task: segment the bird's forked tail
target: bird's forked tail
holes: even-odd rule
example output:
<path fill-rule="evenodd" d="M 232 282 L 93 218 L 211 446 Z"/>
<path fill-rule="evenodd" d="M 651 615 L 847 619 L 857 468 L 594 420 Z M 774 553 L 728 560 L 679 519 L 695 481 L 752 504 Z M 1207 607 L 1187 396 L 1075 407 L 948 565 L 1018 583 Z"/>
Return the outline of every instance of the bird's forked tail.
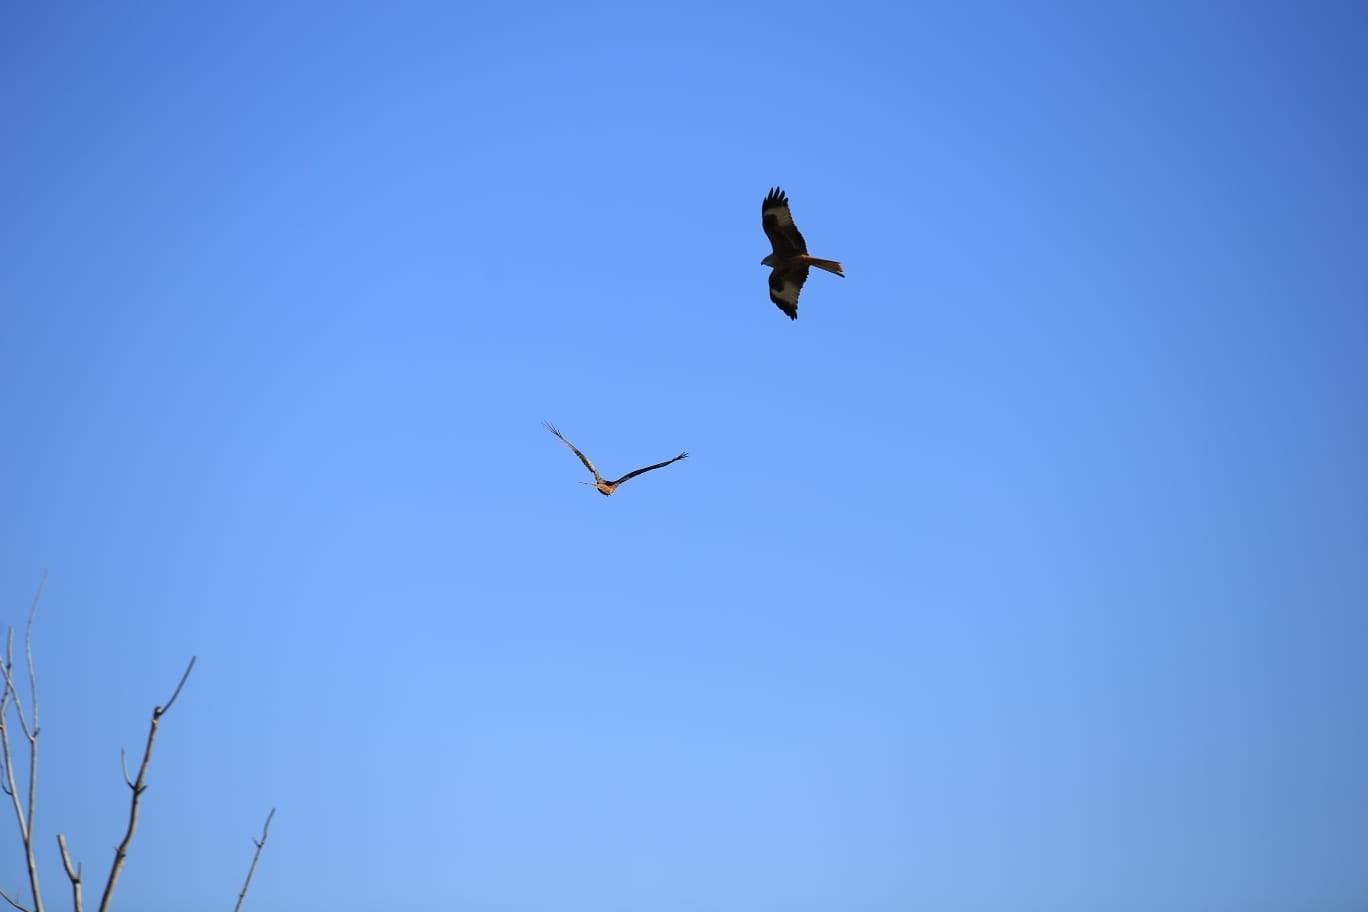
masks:
<path fill-rule="evenodd" d="M 844 273 L 841 263 L 837 261 L 824 259 L 809 256 L 805 258 L 808 265 L 814 266 L 833 273 L 844 278 Z"/>

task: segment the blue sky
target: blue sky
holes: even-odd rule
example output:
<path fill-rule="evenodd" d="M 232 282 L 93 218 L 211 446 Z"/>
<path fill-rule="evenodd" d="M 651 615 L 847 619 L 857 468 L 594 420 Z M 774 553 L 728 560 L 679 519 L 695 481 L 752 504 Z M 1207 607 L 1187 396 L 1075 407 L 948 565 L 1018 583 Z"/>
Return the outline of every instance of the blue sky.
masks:
<path fill-rule="evenodd" d="M 1368 899 L 1368 371 L 1368 13 L 1354 3 L 798 4 L 679 5 L 11 5 L 0 16 L 0 383 L 0 622 L 21 623 L 44 571 L 51 576 L 35 630 L 43 715 L 39 841 L 48 903 L 66 907 L 53 836 L 64 832 L 96 895 L 127 814 L 117 749 L 136 749 L 191 654 L 200 662 L 161 734 L 120 904 L 149 912 L 227 908 L 268 808 L 279 808 L 248 908 L 558 910 L 1354 910 Z M 814 253 L 843 261 L 848 277 L 812 276 L 793 324 L 767 300 L 759 201 L 779 184 Z M 692 457 L 600 498 L 547 419 L 613 476 L 688 449 Z M 0 824 L 0 887 L 23 887 L 14 828 Z"/>

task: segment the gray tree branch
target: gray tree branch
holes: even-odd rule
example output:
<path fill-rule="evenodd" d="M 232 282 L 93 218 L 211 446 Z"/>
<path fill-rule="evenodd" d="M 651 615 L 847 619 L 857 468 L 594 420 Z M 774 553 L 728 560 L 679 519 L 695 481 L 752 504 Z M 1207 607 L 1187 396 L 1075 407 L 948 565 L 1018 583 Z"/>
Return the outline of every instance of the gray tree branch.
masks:
<path fill-rule="evenodd" d="M 0 889 L 0 898 L 2 898 L 14 908 L 23 912 L 32 912 L 27 907 L 21 904 L 12 898 L 2 889 Z"/>
<path fill-rule="evenodd" d="M 38 765 L 39 705 L 32 649 L 32 634 L 34 621 L 47 580 L 45 573 L 28 614 L 25 637 L 25 653 L 30 689 L 29 717 L 25 716 L 23 702 L 14 683 L 13 664 L 14 629 L 10 627 L 7 634 L 4 661 L 0 664 L 4 677 L 4 691 L 0 698 L 0 761 L 4 767 L 0 788 L 10 797 L 23 844 L 34 912 L 44 912 L 33 839 Z M 8 721 L 11 704 L 23 735 L 29 744 L 27 808 L 21 799 L 15 778 Z M 29 911 L 1 890 L 0 896 L 17 908 Z"/>
<path fill-rule="evenodd" d="M 136 830 L 142 794 L 146 789 L 146 776 L 150 763 L 161 718 L 173 706 L 194 666 L 197 657 L 192 657 L 180 681 L 170 699 L 165 705 L 155 707 L 152 715 L 149 732 L 142 760 L 136 780 L 128 782 L 132 793 L 128 826 L 123 839 L 116 849 L 114 861 L 102 897 L 98 912 L 108 912 L 114 892 Z M 127 782 L 127 772 L 125 763 L 125 778 Z"/>
<path fill-rule="evenodd" d="M 265 821 L 261 838 L 260 840 L 253 840 L 256 848 L 248 873 L 233 912 L 240 912 L 244 902 L 259 860 L 267 840 L 270 823 L 277 809 L 272 808 Z"/>
<path fill-rule="evenodd" d="M 24 652 L 29 688 L 28 707 L 16 686 L 14 666 L 15 628 L 9 626 L 0 663 L 3 685 L 0 689 L 0 790 L 9 798 L 23 846 L 32 900 L 31 907 L 0 887 L 0 899 L 19 912 L 44 912 L 34 844 L 38 765 L 39 703 L 32 639 L 35 618 L 47 580 L 46 573 L 30 608 L 25 631 Z M 137 827 L 142 798 L 161 720 L 176 702 L 196 663 L 196 657 L 192 657 L 170 698 L 165 704 L 154 708 L 142 759 L 135 779 L 129 776 L 126 750 L 120 750 L 124 778 L 132 793 L 126 832 L 117 848 L 99 908 L 100 912 L 108 912 Z M 83 878 L 81 864 L 74 864 L 64 835 L 58 833 L 57 841 L 65 873 L 71 883 L 74 912 L 83 912 Z M 27 788 L 22 790 L 16 771 L 11 716 L 18 721 L 18 729 L 28 744 Z M 274 807 L 266 818 L 260 840 L 253 839 L 256 849 L 235 909 L 240 912 L 264 848 L 275 811 Z"/>
<path fill-rule="evenodd" d="M 79 864 L 73 868 L 64 836 L 58 833 L 57 839 L 63 864 L 67 875 L 71 883 L 73 894 L 73 912 L 83 912 L 83 906 L 81 868 Z"/>

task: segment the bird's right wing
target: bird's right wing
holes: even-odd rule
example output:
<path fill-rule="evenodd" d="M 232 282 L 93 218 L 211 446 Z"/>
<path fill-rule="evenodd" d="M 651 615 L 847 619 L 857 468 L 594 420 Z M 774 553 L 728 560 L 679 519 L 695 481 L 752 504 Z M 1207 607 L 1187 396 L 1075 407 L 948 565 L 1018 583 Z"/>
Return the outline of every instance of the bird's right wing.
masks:
<path fill-rule="evenodd" d="M 798 267 L 773 269 L 769 278 L 770 295 L 772 302 L 793 320 L 797 319 L 798 301 L 799 295 L 810 271 L 806 264 Z"/>
<path fill-rule="evenodd" d="M 603 478 L 598 471 L 587 457 L 564 437 L 555 426 L 547 421 L 544 426 L 569 447 L 590 472 L 594 475 L 596 482 L 602 482 Z"/>
<path fill-rule="evenodd" d="M 686 451 L 669 460 L 661 463 L 638 469 L 625 475 L 621 478 L 611 483 L 616 486 L 646 472 L 667 466 L 688 456 Z"/>

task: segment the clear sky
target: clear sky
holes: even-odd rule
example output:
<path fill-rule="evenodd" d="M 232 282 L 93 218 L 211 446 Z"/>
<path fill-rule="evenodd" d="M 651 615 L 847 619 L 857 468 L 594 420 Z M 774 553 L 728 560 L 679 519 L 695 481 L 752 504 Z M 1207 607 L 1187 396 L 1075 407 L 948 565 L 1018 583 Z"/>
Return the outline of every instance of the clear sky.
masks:
<path fill-rule="evenodd" d="M 0 622 L 21 624 L 45 570 L 51 577 L 36 625 L 43 751 L 38 833 L 48 903 L 68 907 L 53 834 L 64 831 L 96 897 L 128 813 L 118 749 L 140 750 L 149 718 L 194 653 L 196 672 L 163 725 L 120 905 L 148 912 L 230 909 L 267 810 L 279 808 L 247 908 L 638 912 L 990 910 L 1361 910 L 1368 907 L 1368 63 L 1368 6 L 1333 2 L 813 4 L 6 4 L 0 22 Z M 848 278 L 814 273 L 792 323 L 768 301 L 759 202 L 782 185 L 813 253 L 844 261 Z M 687 450 L 691 457 L 602 497 L 542 421 L 552 420 L 611 477 Z M 0 816 L 0 886 L 24 888 L 13 821 Z"/>

